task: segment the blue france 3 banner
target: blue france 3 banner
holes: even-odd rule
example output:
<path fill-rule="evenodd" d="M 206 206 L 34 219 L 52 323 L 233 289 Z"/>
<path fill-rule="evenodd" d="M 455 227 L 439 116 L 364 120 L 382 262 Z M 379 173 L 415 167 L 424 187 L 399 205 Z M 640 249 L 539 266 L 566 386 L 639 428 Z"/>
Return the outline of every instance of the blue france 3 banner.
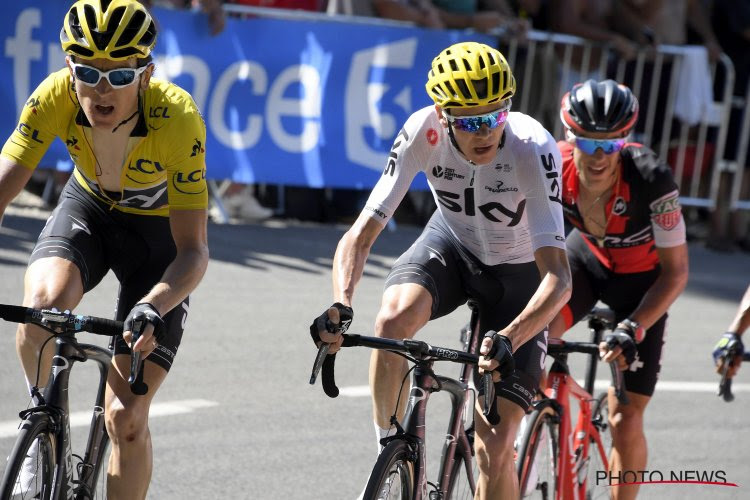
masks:
<path fill-rule="evenodd" d="M 393 139 L 410 113 L 431 103 L 423 88 L 432 58 L 449 45 L 465 38 L 495 45 L 495 39 L 477 34 L 329 20 L 285 20 L 265 18 L 229 18 L 223 33 L 211 37 L 205 14 L 156 8 L 152 11 L 160 29 L 155 52 L 156 76 L 171 80 L 191 92 L 207 124 L 207 176 L 212 179 L 316 187 L 368 188 L 374 185 L 384 168 Z M 64 57 L 58 40 L 63 17 L 71 2 L 51 0 L 5 2 L 0 23 L 5 73 L 0 83 L 0 137 L 10 135 L 25 100 L 48 73 L 64 66 Z M 71 168 L 61 141 L 56 141 L 41 165 Z"/>

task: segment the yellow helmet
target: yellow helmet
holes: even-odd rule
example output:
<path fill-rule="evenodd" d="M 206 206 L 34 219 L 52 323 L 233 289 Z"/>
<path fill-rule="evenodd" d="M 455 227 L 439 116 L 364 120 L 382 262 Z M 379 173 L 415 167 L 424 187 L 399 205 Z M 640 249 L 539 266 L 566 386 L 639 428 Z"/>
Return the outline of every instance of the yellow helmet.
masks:
<path fill-rule="evenodd" d="M 426 86 L 427 93 L 437 104 L 444 108 L 455 107 L 470 107 L 487 105 L 510 98 L 515 93 L 516 87 L 515 79 L 505 58 L 499 51 L 487 45 L 475 42 L 462 42 L 450 46 L 433 59 Z"/>
<path fill-rule="evenodd" d="M 136 0 L 78 0 L 70 8 L 65 17 L 60 36 L 62 48 L 67 54 L 86 59 L 101 58 L 118 61 L 133 57 L 144 58 L 149 56 L 156 41 L 156 29 L 153 19 L 144 6 Z"/>

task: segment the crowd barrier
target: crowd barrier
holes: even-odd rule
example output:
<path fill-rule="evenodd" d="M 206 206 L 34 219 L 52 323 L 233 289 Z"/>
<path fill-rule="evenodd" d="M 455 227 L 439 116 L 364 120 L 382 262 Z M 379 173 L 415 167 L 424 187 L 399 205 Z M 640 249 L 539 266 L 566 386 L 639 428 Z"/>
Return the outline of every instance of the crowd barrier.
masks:
<path fill-rule="evenodd" d="M 207 122 L 208 179 L 293 186 L 367 189 L 374 185 L 384 167 L 393 138 L 410 113 L 430 103 L 423 89 L 431 58 L 447 45 L 466 38 L 500 46 L 505 53 L 520 85 L 513 109 L 532 114 L 558 138 L 563 136 L 558 114 L 560 98 L 572 83 L 591 77 L 611 77 L 630 85 L 641 101 L 641 117 L 633 138 L 650 146 L 673 167 L 684 205 L 715 209 L 719 200 L 736 210 L 750 210 L 750 200 L 741 188 L 750 135 L 749 95 L 732 99 L 734 72 L 731 62 L 724 54 L 716 63 L 708 63 L 703 47 L 667 46 L 641 51 L 633 62 L 616 61 L 608 47 L 570 36 L 532 30 L 524 40 L 449 30 L 429 30 L 376 18 L 226 5 L 225 9 L 242 17 L 229 17 L 224 32 L 211 37 L 206 18 L 201 13 L 154 8 L 161 30 L 156 50 L 157 76 L 170 79 L 192 93 Z M 0 116 L 0 129 L 10 131 L 27 96 L 50 71 L 62 67 L 64 58 L 57 38 L 66 3 L 49 0 L 10 2 L 0 23 L 8 67 L 12 67 L 12 77 L 0 84 L 3 112 Z M 724 158 L 731 107 L 742 110 L 740 141 L 732 159 Z M 51 166 L 68 159 L 64 145 L 59 143 L 51 149 L 44 163 Z M 719 199 L 722 171 L 730 178 L 729 200 Z M 686 77 L 702 74 L 702 80 L 686 82 Z M 424 179 L 418 179 L 414 187 L 425 189 Z M 720 73 L 722 86 L 714 88 Z"/>

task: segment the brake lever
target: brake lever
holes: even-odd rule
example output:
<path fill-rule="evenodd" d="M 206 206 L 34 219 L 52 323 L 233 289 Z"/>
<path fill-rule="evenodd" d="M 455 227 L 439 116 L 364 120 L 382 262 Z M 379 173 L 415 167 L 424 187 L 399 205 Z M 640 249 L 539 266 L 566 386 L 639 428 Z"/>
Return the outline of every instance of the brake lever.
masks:
<path fill-rule="evenodd" d="M 318 375 L 330 349 L 330 343 L 321 343 L 318 350 L 313 366 L 309 382 L 310 385 L 314 385 Z"/>
<path fill-rule="evenodd" d="M 148 385 L 143 382 L 142 365 L 142 351 L 134 351 L 134 346 L 139 338 L 140 338 L 144 327 L 143 321 L 139 320 L 135 320 L 133 323 L 133 327 L 130 347 L 131 351 L 131 359 L 130 374 L 128 379 L 128 383 L 133 394 L 140 395 L 145 395 L 148 391 Z"/>

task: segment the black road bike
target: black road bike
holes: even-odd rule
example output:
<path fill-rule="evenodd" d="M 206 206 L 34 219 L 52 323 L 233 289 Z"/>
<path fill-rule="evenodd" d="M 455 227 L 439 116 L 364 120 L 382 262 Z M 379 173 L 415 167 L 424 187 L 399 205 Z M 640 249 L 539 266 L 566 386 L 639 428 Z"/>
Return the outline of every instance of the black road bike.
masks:
<path fill-rule="evenodd" d="M 386 499 L 431 500 L 450 500 L 473 499 L 478 473 L 473 450 L 474 433 L 473 410 L 477 392 L 474 383 L 475 365 L 479 362 L 478 345 L 481 340 L 478 324 L 478 310 L 472 305 L 472 320 L 461 332 L 463 350 L 432 346 L 424 342 L 415 340 L 395 340 L 344 333 L 343 347 L 360 346 L 385 350 L 401 355 L 411 362 L 411 389 L 405 415 L 401 423 L 394 414 L 390 419 L 397 432 L 380 440 L 383 447 L 373 468 L 363 495 L 364 500 Z M 451 412 L 437 476 L 434 481 L 428 481 L 425 439 L 425 414 L 430 394 L 444 390 L 450 395 Z M 326 348 L 322 344 L 309 382 L 314 383 L 319 370 L 323 368 L 322 381 L 325 393 L 334 398 L 339 394 L 334 381 L 332 356 L 325 356 Z M 480 379 L 486 394 L 491 395 L 484 400 L 483 413 L 490 423 L 499 423 L 491 374 L 487 373 Z M 462 365 L 458 379 L 436 374 L 433 370 L 434 361 L 451 361 Z M 402 390 L 409 379 L 408 373 L 402 383 Z"/>
<path fill-rule="evenodd" d="M 0 304 L 0 318 L 10 322 L 34 324 L 50 332 L 55 340 L 55 351 L 48 383 L 41 394 L 36 386 L 32 389 L 35 406 L 20 412 L 19 434 L 10 454 L 0 485 L 0 500 L 22 500 L 29 499 L 52 500 L 72 498 L 78 500 L 106 498 L 106 474 L 100 473 L 110 444 L 104 421 L 104 400 L 107 376 L 111 362 L 112 350 L 95 345 L 79 343 L 75 336 L 79 331 L 108 336 L 121 335 L 124 323 L 107 319 L 70 313 Z M 84 457 L 73 454 L 71 445 L 68 388 L 70 375 L 74 362 L 94 361 L 99 369 L 99 380 Z M 133 353 L 130 378 L 131 390 L 137 394 L 144 394 L 147 389 L 142 380 L 140 353 Z M 144 325 L 135 325 L 134 343 Z"/>

